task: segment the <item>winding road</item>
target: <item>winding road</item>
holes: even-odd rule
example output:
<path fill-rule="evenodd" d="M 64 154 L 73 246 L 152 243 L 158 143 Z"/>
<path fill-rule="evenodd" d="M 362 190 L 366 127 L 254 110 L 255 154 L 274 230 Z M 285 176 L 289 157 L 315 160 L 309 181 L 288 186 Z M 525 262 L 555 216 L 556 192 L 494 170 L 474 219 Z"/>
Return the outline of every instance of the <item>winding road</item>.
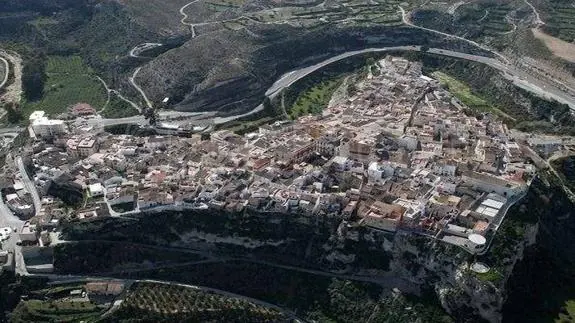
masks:
<path fill-rule="evenodd" d="M 531 5 L 531 3 L 527 0 L 524 0 L 525 4 L 527 4 L 532 10 L 535 15 L 536 21 L 535 19 L 535 24 L 538 26 L 545 25 L 545 23 L 541 18 L 539 13 L 532 3 Z"/>
<path fill-rule="evenodd" d="M 135 82 L 135 78 L 136 78 L 141 69 L 141 67 L 138 67 L 134 72 L 132 76 L 129 79 L 129 80 L 132 85 L 141 95 L 144 100 L 147 107 L 149 108 L 153 108 L 153 106 L 151 102 L 148 98 L 146 94 L 140 86 Z"/>
<path fill-rule="evenodd" d="M 556 83 L 548 79 L 539 79 L 511 64 L 505 56 L 485 46 L 462 37 L 415 25 L 409 19 L 409 15 L 402 6 L 398 6 L 402 16 L 403 23 L 414 28 L 462 41 L 493 54 L 496 58 L 467 54 L 455 51 L 432 48 L 427 52 L 435 54 L 473 61 L 487 65 L 500 71 L 505 78 L 511 81 L 517 86 L 544 98 L 554 100 L 567 105 L 575 112 L 575 96 L 566 91 L 570 90 L 558 87 Z M 264 94 L 272 100 L 284 89 L 301 79 L 323 67 L 349 57 L 366 53 L 392 51 L 421 51 L 421 46 L 398 46 L 394 47 L 372 48 L 347 52 L 334 56 L 314 65 L 294 70 L 282 75 Z M 97 119 L 105 125 L 125 123 L 132 123 L 147 124 L 143 116 L 118 119 Z M 239 115 L 227 117 L 216 117 L 211 119 L 212 123 L 220 124 L 253 114 L 263 110 L 263 105 L 261 104 L 249 112 Z M 153 106 L 143 89 L 134 81 L 142 68 L 137 68 L 129 79 L 130 83 L 142 96 L 147 107 L 152 108 Z M 186 22 L 189 17 L 185 10 L 191 5 L 201 0 L 194 0 L 181 7 L 179 12 L 182 16 L 181 21 L 183 25 L 190 26 L 192 33 L 192 37 L 196 37 L 194 23 Z M 138 49 L 149 45 L 154 46 L 159 44 L 145 43 L 135 47 L 130 52 L 130 56 L 137 56 Z M 142 111 L 138 105 L 117 94 L 123 99 Z M 537 17 L 540 17 L 536 10 L 528 1 L 524 0 L 534 11 Z M 210 122 L 209 119 L 203 119 L 204 122 Z M 109 92 L 114 91 L 107 88 Z"/>
<path fill-rule="evenodd" d="M 1 82 L 0 83 L 0 89 L 3 88 L 6 83 L 7 83 L 9 74 L 9 64 L 7 60 L 5 58 L 1 57 L 0 58 L 0 62 L 1 60 L 4 65 L 4 76 Z"/>
<path fill-rule="evenodd" d="M 110 94 L 112 94 L 112 93 L 116 95 L 122 100 L 126 102 L 136 109 L 141 112 L 141 107 L 132 101 L 126 98 L 118 91 L 110 88 L 107 84 L 101 77 L 97 76 L 97 78 L 103 85 L 108 93 L 108 99 L 106 104 L 104 108 L 99 112 L 102 112 L 108 104 L 110 99 Z"/>
<path fill-rule="evenodd" d="M 131 57 L 136 58 L 140 57 L 139 54 L 144 51 L 163 46 L 163 44 L 159 43 L 150 43 L 146 42 L 138 45 L 129 51 L 128 55 Z"/>
<path fill-rule="evenodd" d="M 21 175 L 21 178 L 26 189 L 32 196 L 35 210 L 35 215 L 38 215 L 41 209 L 41 200 L 33 180 L 30 179 L 26 171 L 22 158 L 18 156 L 15 161 L 17 164 L 19 171 Z"/>
<path fill-rule="evenodd" d="M 409 20 L 409 16 L 402 6 L 398 6 L 400 11 L 402 15 L 402 19 L 403 23 L 411 27 L 429 32 L 441 35 L 446 37 L 460 40 L 482 49 L 495 55 L 507 64 L 509 64 L 509 60 L 501 54 L 489 48 L 474 41 L 472 41 L 463 37 L 458 36 L 431 29 L 419 26 L 414 24 Z"/>
<path fill-rule="evenodd" d="M 187 7 L 191 5 L 200 1 L 201 0 L 195 0 L 188 3 L 180 8 L 179 13 L 183 16 L 180 21 L 181 23 L 182 24 L 190 27 L 190 30 L 192 34 L 192 38 L 194 38 L 197 36 L 195 32 L 195 25 L 197 24 L 187 22 L 188 17 L 189 17 L 187 13 L 185 11 Z"/>
<path fill-rule="evenodd" d="M 497 59 L 482 56 L 474 55 L 443 49 L 431 48 L 426 52 L 434 54 L 473 61 L 484 64 L 501 71 L 504 77 L 512 82 L 517 86 L 545 98 L 552 99 L 570 106 L 572 110 L 575 110 L 575 97 L 557 88 L 552 83 L 540 80 L 512 65 L 503 63 Z M 284 89 L 290 86 L 300 79 L 330 64 L 352 56 L 368 53 L 392 51 L 421 51 L 421 46 L 399 46 L 395 47 L 371 48 L 348 52 L 332 57 L 314 65 L 289 72 L 280 77 L 264 94 L 272 99 Z"/>

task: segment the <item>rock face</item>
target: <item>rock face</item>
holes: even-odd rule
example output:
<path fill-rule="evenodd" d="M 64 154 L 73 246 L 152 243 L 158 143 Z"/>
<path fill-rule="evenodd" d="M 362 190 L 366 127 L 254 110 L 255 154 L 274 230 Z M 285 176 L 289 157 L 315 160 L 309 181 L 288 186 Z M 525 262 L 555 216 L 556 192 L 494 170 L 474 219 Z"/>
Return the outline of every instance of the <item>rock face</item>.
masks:
<path fill-rule="evenodd" d="M 364 227 L 340 218 L 311 216 L 304 214 L 262 213 L 248 210 L 239 213 L 211 210 L 195 210 L 182 212 L 161 212 L 141 215 L 140 221 L 125 221 L 121 219 L 111 219 L 70 226 L 64 233 L 64 239 L 70 240 L 97 239 L 141 242 L 214 251 L 243 259 L 257 259 L 264 262 L 322 270 L 353 276 L 361 276 L 409 292 L 433 290 L 445 309 L 459 321 L 476 321 L 479 317 L 490 322 L 502 321 L 501 311 L 506 295 L 505 283 L 516 263 L 522 256 L 524 248 L 532 243 L 537 224 L 526 224 L 521 227 L 523 234 L 513 241 L 494 242 L 493 249 L 504 243 L 509 244 L 507 253 L 498 261 L 488 258 L 479 260 L 492 265 L 501 276 L 491 280 L 476 274 L 468 268 L 476 259 L 460 248 L 435 241 L 429 238 L 405 232 L 391 233 Z"/>
<path fill-rule="evenodd" d="M 538 230 L 534 236 L 533 243 L 524 250 L 524 257 L 515 266 L 512 274 L 507 283 L 507 297 L 503 310 L 505 322 L 531 322 L 552 321 L 556 320 L 564 307 L 566 301 L 575 298 L 575 251 L 573 247 L 575 243 L 575 218 L 573 213 L 575 209 L 575 204 L 564 191 L 556 178 L 551 176 L 535 180 L 525 202 L 525 208 L 529 210 L 536 219 Z"/>

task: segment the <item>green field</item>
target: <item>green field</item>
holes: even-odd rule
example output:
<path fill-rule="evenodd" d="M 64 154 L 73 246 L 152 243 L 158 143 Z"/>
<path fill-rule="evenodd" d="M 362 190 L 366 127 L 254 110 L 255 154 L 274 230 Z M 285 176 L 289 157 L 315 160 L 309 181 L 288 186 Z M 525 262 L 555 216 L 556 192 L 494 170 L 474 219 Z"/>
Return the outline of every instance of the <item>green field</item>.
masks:
<path fill-rule="evenodd" d="M 442 72 L 437 71 L 432 73 L 432 76 L 438 80 L 444 86 L 463 104 L 475 111 L 492 113 L 505 119 L 514 120 L 514 118 L 497 108 L 488 103 L 486 100 L 474 94 L 469 86 L 449 75 Z"/>
<path fill-rule="evenodd" d="M 575 6 L 573 6 L 573 2 L 569 0 L 559 0 L 555 1 L 549 1 L 545 3 L 544 8 L 545 13 L 543 19 L 546 23 L 543 27 L 545 32 L 568 42 L 572 42 L 575 41 Z"/>
<path fill-rule="evenodd" d="M 79 56 L 59 57 L 61 56 L 52 56 L 48 58 L 46 70 L 47 80 L 44 86 L 43 96 L 41 100 L 34 102 L 26 102 L 23 107 L 23 113 L 25 118 L 35 110 L 43 110 L 50 115 L 66 112 L 69 107 L 77 103 L 88 103 L 97 110 L 102 109 L 106 103 L 107 95 L 105 88 L 96 78 L 93 70 L 86 65 Z"/>
<path fill-rule="evenodd" d="M 121 99 L 115 94 L 111 94 L 109 103 L 104 110 L 100 113 L 103 117 L 108 118 L 121 118 L 139 115 L 139 111 L 127 102 Z"/>
<path fill-rule="evenodd" d="M 72 301 L 52 301 L 30 300 L 20 302 L 12 314 L 11 318 L 11 322 L 81 322 L 79 321 L 89 322 L 97 320 L 104 310 L 89 302 L 80 301 L 76 302 Z"/>
<path fill-rule="evenodd" d="M 341 78 L 337 78 L 324 81 L 311 87 L 299 95 L 292 107 L 289 109 L 288 113 L 291 119 L 296 119 L 301 116 L 309 114 L 320 114 L 329 102 L 334 92 L 339 86 L 343 79 Z"/>
<path fill-rule="evenodd" d="M 496 283 L 500 282 L 504 278 L 502 274 L 496 269 L 491 269 L 489 272 L 485 273 L 475 273 L 475 274 L 479 279 L 483 281 L 487 281 Z"/>
<path fill-rule="evenodd" d="M 569 300 L 565 302 L 565 306 L 562 308 L 562 312 L 559 315 L 557 319 L 555 319 L 555 323 L 563 323 L 574 322 L 575 320 L 575 300 Z"/>

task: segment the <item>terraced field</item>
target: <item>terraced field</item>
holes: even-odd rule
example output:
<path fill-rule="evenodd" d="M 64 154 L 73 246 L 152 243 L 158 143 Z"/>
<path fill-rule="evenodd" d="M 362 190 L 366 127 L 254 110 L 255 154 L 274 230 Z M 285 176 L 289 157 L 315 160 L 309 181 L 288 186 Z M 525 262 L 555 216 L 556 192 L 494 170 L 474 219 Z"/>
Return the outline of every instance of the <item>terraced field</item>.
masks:
<path fill-rule="evenodd" d="M 493 5 L 490 4 L 478 5 L 480 11 L 487 11 L 487 15 L 481 23 L 483 27 L 484 34 L 487 36 L 498 36 L 504 33 L 512 31 L 514 29 L 512 25 L 507 21 L 506 16 L 513 10 L 509 4 L 497 4 Z"/>
<path fill-rule="evenodd" d="M 274 309 L 255 304 L 244 299 L 231 297 L 184 286 L 158 283 L 140 282 L 131 288 L 120 308 L 109 318 L 102 320 L 104 322 L 165 322 L 169 320 L 180 322 L 213 322 L 217 321 L 224 322 L 289 322 L 286 316 Z"/>
<path fill-rule="evenodd" d="M 568 42 L 575 42 L 575 3 L 571 0 L 555 0 L 553 1 L 547 1 L 543 8 L 543 19 L 545 23 L 543 27 L 545 32 Z"/>
<path fill-rule="evenodd" d="M 226 21 L 225 25 L 227 28 L 236 30 L 242 27 L 259 24 L 282 23 L 289 23 L 290 25 L 302 27 L 312 27 L 332 23 L 339 23 L 359 25 L 371 25 L 375 24 L 393 26 L 402 24 L 401 17 L 398 6 L 401 2 L 396 0 L 374 1 L 359 1 L 349 0 L 347 1 L 330 3 L 326 2 L 311 6 L 285 7 L 263 10 L 247 14 L 240 18 L 230 21 Z M 232 8 L 236 4 L 231 0 L 227 0 L 233 3 L 224 4 Z M 211 1 L 207 3 L 214 5 Z"/>
<path fill-rule="evenodd" d="M 29 322 L 88 322 L 96 320 L 103 312 L 103 309 L 90 302 L 68 301 L 52 301 L 31 300 L 27 301 L 22 301 L 14 311 L 10 322 L 20 323 Z"/>
<path fill-rule="evenodd" d="M 69 106 L 79 103 L 87 103 L 98 110 L 104 106 L 107 99 L 107 93 L 104 87 L 96 78 L 93 70 L 86 65 L 79 56 L 62 57 L 58 56 L 53 56 L 48 59 L 46 70 L 47 80 L 44 85 L 43 96 L 41 100 L 34 102 L 27 102 L 24 106 L 24 115 L 26 116 L 35 110 L 43 110 L 50 114 L 55 114 L 66 112 Z"/>
<path fill-rule="evenodd" d="M 480 39 L 486 37 L 498 37 L 514 31 L 516 28 L 508 17 L 511 13 L 513 9 L 510 4 L 506 3 L 486 2 L 477 2 L 462 5 L 456 8 L 452 14 L 440 10 L 430 9 L 417 10 L 412 13 L 412 21 L 417 25 L 438 30 L 472 39 Z"/>

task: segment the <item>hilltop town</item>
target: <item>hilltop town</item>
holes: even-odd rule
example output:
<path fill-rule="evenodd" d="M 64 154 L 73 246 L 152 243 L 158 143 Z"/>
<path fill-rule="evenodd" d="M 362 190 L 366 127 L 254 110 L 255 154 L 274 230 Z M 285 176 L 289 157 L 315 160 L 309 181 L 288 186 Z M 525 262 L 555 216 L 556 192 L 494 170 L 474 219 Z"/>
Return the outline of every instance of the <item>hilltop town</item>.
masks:
<path fill-rule="evenodd" d="M 2 209 L 14 216 L 3 231 L 3 260 L 7 262 L 15 245 L 42 246 L 58 243 L 60 223 L 70 221 L 85 221 L 105 217 L 120 217 L 142 212 L 159 212 L 167 210 L 214 209 L 238 213 L 248 209 L 264 213 L 268 212 L 337 218 L 350 224 L 391 233 L 401 231 L 458 246 L 472 254 L 485 253 L 510 207 L 525 195 L 537 168 L 545 163 L 544 158 L 572 144 L 562 138 L 519 135 L 511 131 L 496 116 L 472 112 L 450 94 L 437 80 L 422 74 L 422 64 L 389 56 L 370 68 L 369 74 L 350 90 L 339 89 L 321 115 L 306 116 L 293 121 L 282 121 L 260 127 L 258 131 L 240 136 L 228 130 L 185 136 L 147 136 L 109 134 L 96 125 L 87 125 L 82 115 L 72 122 L 51 119 L 39 110 L 30 116 L 29 134 L 35 138 L 33 146 L 22 147 L 22 155 L 29 156 L 28 170 L 22 158 L 8 156 L 2 186 Z M 22 258 L 16 254 L 15 264 L 23 271 L 49 271 L 50 267 L 24 267 Z"/>

